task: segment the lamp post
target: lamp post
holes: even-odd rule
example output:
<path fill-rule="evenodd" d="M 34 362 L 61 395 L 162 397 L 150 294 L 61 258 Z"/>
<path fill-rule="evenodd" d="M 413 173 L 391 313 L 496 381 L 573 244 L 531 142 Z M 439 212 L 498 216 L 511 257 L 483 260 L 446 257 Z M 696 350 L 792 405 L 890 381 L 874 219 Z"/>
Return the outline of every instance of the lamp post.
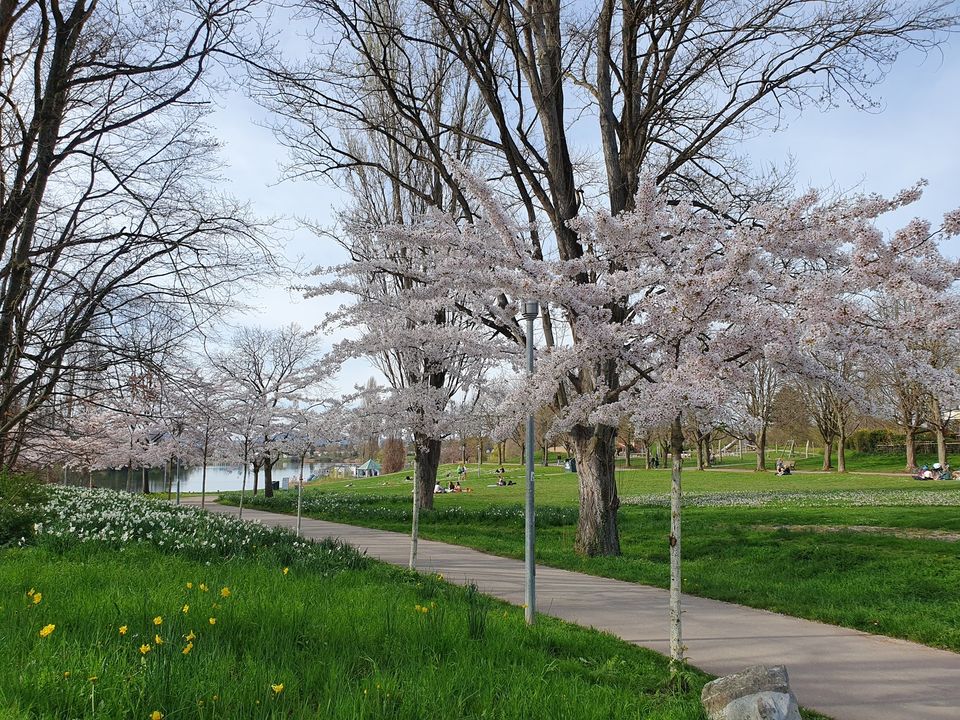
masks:
<path fill-rule="evenodd" d="M 526 450 L 526 475 L 525 532 L 525 564 L 526 572 L 525 595 L 525 618 L 528 625 L 535 624 L 535 510 L 534 501 L 535 495 L 534 472 L 534 415 L 532 411 L 527 415 Z M 526 348 L 528 377 L 532 377 L 534 369 L 534 352 L 533 323 L 539 313 L 539 306 L 537 300 L 526 300 L 523 304 L 522 316 L 526 321 Z"/>

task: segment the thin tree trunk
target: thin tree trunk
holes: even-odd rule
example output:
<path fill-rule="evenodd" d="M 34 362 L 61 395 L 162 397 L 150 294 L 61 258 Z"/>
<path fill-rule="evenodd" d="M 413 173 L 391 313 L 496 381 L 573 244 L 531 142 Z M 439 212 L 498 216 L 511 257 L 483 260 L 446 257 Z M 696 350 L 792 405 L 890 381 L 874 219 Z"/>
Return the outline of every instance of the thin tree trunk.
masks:
<path fill-rule="evenodd" d="M 414 463 L 414 476 L 413 501 L 411 532 L 411 542 L 409 562 L 408 566 L 410 570 L 416 570 L 419 533 L 419 516 L 422 491 L 422 486 L 418 479 L 418 468 L 416 447 L 415 446 Z M 431 486 L 430 490 L 431 498 L 433 489 Z"/>
<path fill-rule="evenodd" d="M 414 442 L 415 446 L 415 481 L 419 486 L 417 494 L 420 509 L 433 510 L 434 488 L 436 484 L 441 448 L 441 441 L 418 434 L 415 434 Z"/>
<path fill-rule="evenodd" d="M 846 430 L 843 423 L 840 423 L 840 429 L 837 444 L 837 471 L 840 473 L 846 473 L 845 454 Z"/>
<path fill-rule="evenodd" d="M 248 468 L 249 463 L 245 458 L 244 460 L 243 474 L 242 481 L 241 494 L 239 506 L 239 518 L 242 519 L 244 498 L 245 496 L 245 491 L 247 482 Z"/>
<path fill-rule="evenodd" d="M 682 468 L 683 434 L 681 420 L 679 416 L 674 420 L 671 429 L 672 471 L 671 476 L 671 521 L 669 541 L 670 551 L 670 585 L 669 596 L 670 618 L 670 665 L 672 673 L 676 673 L 681 667 L 684 661 L 684 647 L 682 638 L 681 591 L 681 514 L 682 492 L 681 484 Z"/>
<path fill-rule="evenodd" d="M 578 424 L 570 433 L 579 481 L 579 504 L 580 512 L 574 551 L 587 556 L 615 556 L 620 554 L 620 548 L 617 518 L 619 503 L 615 481 L 615 450 L 616 428 L 602 425 L 586 427 Z"/>
<path fill-rule="evenodd" d="M 259 473 L 262 462 L 261 464 L 255 461 L 252 463 L 253 471 L 253 482 L 252 493 L 255 497 L 258 493 Z"/>
<path fill-rule="evenodd" d="M 205 507 L 205 501 L 206 481 L 209 445 L 209 432 L 206 432 L 204 437 L 203 454 L 202 480 L 201 495 L 201 508 Z"/>
<path fill-rule="evenodd" d="M 831 457 L 832 453 L 833 437 L 824 440 L 824 445 L 822 471 L 827 471 L 832 469 Z"/>
<path fill-rule="evenodd" d="M 704 449 L 704 441 L 702 435 L 697 438 L 697 471 L 704 471 L 706 467 L 705 457 L 706 453 Z"/>
<path fill-rule="evenodd" d="M 908 426 L 906 429 L 905 441 L 906 461 L 906 470 L 912 472 L 916 470 L 916 438 L 915 440 L 916 431 L 914 427 Z"/>
<path fill-rule="evenodd" d="M 148 470 L 145 466 L 141 468 L 141 480 L 143 492 L 145 494 L 150 494 L 149 477 Z"/>

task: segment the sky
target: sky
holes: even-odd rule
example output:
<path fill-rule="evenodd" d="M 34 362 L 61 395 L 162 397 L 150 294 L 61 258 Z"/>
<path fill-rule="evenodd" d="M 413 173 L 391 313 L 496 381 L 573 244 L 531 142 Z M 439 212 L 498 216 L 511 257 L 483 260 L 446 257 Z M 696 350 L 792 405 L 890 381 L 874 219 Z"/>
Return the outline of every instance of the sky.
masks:
<path fill-rule="evenodd" d="M 872 113 L 842 106 L 826 112 L 812 110 L 790 117 L 782 130 L 750 139 L 742 145 L 743 153 L 759 164 L 783 164 L 791 155 L 795 162 L 798 191 L 811 187 L 891 195 L 925 178 L 929 183 L 920 202 L 890 218 L 889 232 L 916 215 L 938 224 L 944 213 L 960 206 L 960 42 L 955 37 L 939 51 L 926 56 L 914 51 L 904 53 L 884 81 L 871 93 L 881 106 Z M 224 190 L 249 202 L 259 216 L 276 218 L 275 227 L 289 258 L 304 268 L 336 264 L 346 258 L 334 242 L 320 240 L 296 225 L 298 217 L 332 226 L 335 211 L 347 201 L 343 193 L 331 183 L 282 180 L 282 168 L 287 155 L 266 126 L 263 112 L 254 102 L 236 93 L 225 98 L 210 119 L 213 133 L 222 140 Z M 327 298 L 304 300 L 297 292 L 286 289 L 305 280 L 293 272 L 279 287 L 263 288 L 245 300 L 250 307 L 233 321 L 275 327 L 293 322 L 312 329 L 338 301 Z M 363 360 L 349 363 L 339 379 L 340 389 L 347 389 L 378 373 Z M 951 257 L 960 257 L 960 241 L 956 238 L 943 248 Z"/>

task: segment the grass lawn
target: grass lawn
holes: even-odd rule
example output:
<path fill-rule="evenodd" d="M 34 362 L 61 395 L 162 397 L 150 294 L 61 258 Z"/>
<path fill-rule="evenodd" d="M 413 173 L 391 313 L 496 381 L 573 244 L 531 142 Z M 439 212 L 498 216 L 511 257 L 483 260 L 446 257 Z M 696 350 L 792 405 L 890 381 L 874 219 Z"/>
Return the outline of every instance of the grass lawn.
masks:
<path fill-rule="evenodd" d="M 0 629 L 6 661 L 0 666 L 0 717 L 217 718 L 611 718 L 700 719 L 699 691 L 706 677 L 692 672 L 693 688 L 682 694 L 669 690 L 666 659 L 607 636 L 546 619 L 532 629 L 525 627 L 521 611 L 433 579 L 407 574 L 379 565 L 325 575 L 246 560 L 211 565 L 165 555 L 143 545 L 120 553 L 111 549 L 83 548 L 59 552 L 38 548 L 0 550 Z M 46 638 L 39 635 L 48 625 L 56 626 Z"/>
<path fill-rule="evenodd" d="M 0 718 L 168 718 L 544 718 L 614 718 L 704 720 L 698 694 L 708 677 L 694 670 L 684 671 L 685 689 L 674 689 L 665 658 L 609 636 L 543 617 L 533 629 L 524 624 L 522 610 L 429 576 L 413 574 L 372 561 L 335 542 L 308 543 L 285 532 L 109 490 L 51 489 L 45 505 L 29 504 L 24 512 L 40 523 L 38 532 L 0 550 L 0 634 L 5 662 L 0 664 Z"/>
<path fill-rule="evenodd" d="M 960 482 L 917 482 L 903 476 L 799 474 L 785 477 L 752 472 L 684 471 L 688 505 L 684 514 L 684 588 L 687 592 L 960 651 L 960 545 Z M 666 470 L 618 472 L 621 497 L 642 503 L 622 507 L 621 512 L 621 558 L 581 558 L 571 551 L 576 524 L 576 477 L 557 468 L 538 469 L 538 561 L 548 565 L 664 587 L 668 585 L 668 544 L 669 512 L 665 502 L 670 479 Z M 490 488 L 487 476 L 463 482 L 475 492 L 435 496 L 436 511 L 420 515 L 423 537 L 456 543 L 507 556 L 523 557 L 522 470 L 515 466 L 508 472 L 520 485 Z M 410 487 L 401 474 L 372 479 L 328 482 L 305 491 L 305 505 L 313 516 L 409 532 Z M 281 511 L 295 510 L 295 493 L 281 493 L 268 506 Z M 746 507 L 725 504 L 743 501 Z"/>

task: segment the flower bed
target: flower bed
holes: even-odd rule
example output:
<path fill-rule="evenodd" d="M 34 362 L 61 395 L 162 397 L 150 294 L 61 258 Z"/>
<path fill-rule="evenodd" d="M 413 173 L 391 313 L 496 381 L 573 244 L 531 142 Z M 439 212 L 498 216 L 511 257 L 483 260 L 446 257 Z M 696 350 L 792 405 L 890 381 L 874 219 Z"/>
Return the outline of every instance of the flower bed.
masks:
<path fill-rule="evenodd" d="M 319 570 L 357 567 L 364 562 L 363 556 L 352 548 L 334 540 L 316 542 L 300 539 L 286 529 L 273 528 L 195 509 L 110 490 L 67 487 L 53 487 L 49 498 L 40 509 L 42 520 L 34 527 L 39 541 L 54 544 L 97 543 L 122 550 L 133 543 L 147 543 L 163 551 L 202 561 L 269 554 L 275 560 L 284 564 L 308 564 Z"/>
<path fill-rule="evenodd" d="M 828 507 L 909 506 L 960 506 L 960 489 L 936 490 L 893 489 L 889 490 L 824 491 L 736 492 L 704 493 L 692 492 L 684 494 L 683 504 L 688 507 Z M 627 505 L 666 507 L 670 505 L 669 493 L 641 495 L 623 498 L 620 503 Z"/>

